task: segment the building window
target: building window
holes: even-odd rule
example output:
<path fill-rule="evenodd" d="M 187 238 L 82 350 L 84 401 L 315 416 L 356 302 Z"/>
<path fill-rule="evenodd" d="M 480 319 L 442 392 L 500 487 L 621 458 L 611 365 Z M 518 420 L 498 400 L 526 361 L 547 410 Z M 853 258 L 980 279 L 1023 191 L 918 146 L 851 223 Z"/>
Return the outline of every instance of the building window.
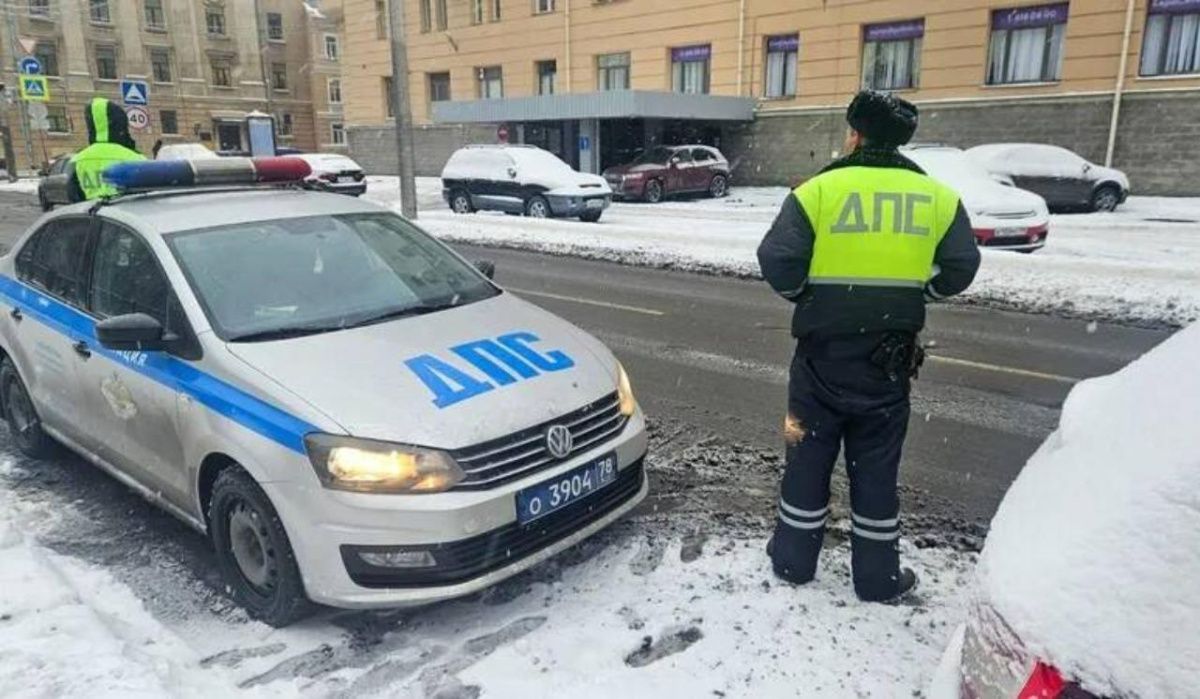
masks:
<path fill-rule="evenodd" d="M 71 129 L 66 107 L 63 105 L 47 105 L 47 121 L 49 126 L 48 131 L 55 133 L 70 133 Z"/>
<path fill-rule="evenodd" d="M 271 80 L 272 88 L 277 91 L 286 91 L 288 88 L 287 67 L 285 63 L 271 63 Z"/>
<path fill-rule="evenodd" d="M 91 22 L 102 24 L 111 24 L 111 19 L 110 9 L 108 0 L 89 0 L 89 17 Z"/>
<path fill-rule="evenodd" d="M 116 80 L 118 76 L 116 50 L 114 46 L 97 46 L 95 50 L 96 75 L 98 79 Z"/>
<path fill-rule="evenodd" d="M 166 29 L 166 24 L 163 6 L 163 0 L 145 0 L 143 5 L 145 24 L 147 29 L 160 31 Z"/>
<path fill-rule="evenodd" d="M 534 0 L 534 13 L 537 14 L 554 12 L 555 8 L 554 0 Z"/>
<path fill-rule="evenodd" d="M 447 0 L 436 0 L 437 17 L 436 18 L 438 31 L 445 31 L 448 26 L 448 15 Z"/>
<path fill-rule="evenodd" d="M 557 67 L 555 60 L 545 60 L 536 62 L 537 81 L 538 85 L 537 87 L 539 95 L 551 95 L 555 93 L 555 86 Z"/>
<path fill-rule="evenodd" d="M 1174 75 L 1200 73 L 1200 2 L 1185 3 L 1169 0 L 1151 0 L 1144 34 L 1139 74 L 1143 76 Z"/>
<path fill-rule="evenodd" d="M 799 39 L 797 34 L 767 37 L 764 84 L 764 95 L 769 98 L 791 97 L 796 95 Z"/>
<path fill-rule="evenodd" d="M 277 115 L 277 129 L 280 136 L 293 136 L 293 121 L 291 113 L 281 113 Z"/>
<path fill-rule="evenodd" d="M 273 12 L 266 13 L 267 27 L 267 37 L 269 40 L 280 41 L 284 39 L 283 19 L 281 13 Z"/>
<path fill-rule="evenodd" d="M 671 49 L 672 73 L 672 90 L 677 93 L 698 94 L 705 94 L 709 92 L 711 45 L 697 45 Z"/>
<path fill-rule="evenodd" d="M 155 82 L 166 83 L 172 82 L 172 76 L 170 58 L 170 51 L 167 49 L 151 49 L 150 54 L 150 60 L 152 71 L 152 75 Z"/>
<path fill-rule="evenodd" d="M 424 33 L 430 32 L 432 28 L 432 0 L 420 0 L 420 30 Z"/>
<path fill-rule="evenodd" d="M 394 90 L 394 83 L 391 76 L 386 76 L 382 78 L 383 86 L 383 97 L 385 104 L 385 114 L 387 118 L 393 118 L 395 114 L 395 101 L 396 96 Z"/>
<path fill-rule="evenodd" d="M 496 22 L 500 21 L 502 18 L 502 0 L 491 0 L 491 21 Z"/>
<path fill-rule="evenodd" d="M 913 20 L 867 25 L 863 28 L 863 87 L 878 90 L 894 90 L 914 88 L 918 86 L 921 48 L 924 30 L 924 18 Z"/>
<path fill-rule="evenodd" d="M 389 18 L 386 0 L 375 0 L 375 26 L 377 39 L 384 39 L 388 38 L 388 32 Z"/>
<path fill-rule="evenodd" d="M 164 134 L 178 134 L 178 125 L 177 112 L 174 110 L 159 110 L 161 132 Z"/>
<path fill-rule="evenodd" d="M 471 0 L 471 20 L 472 24 L 482 24 L 485 20 L 486 4 L 486 0 Z"/>
<path fill-rule="evenodd" d="M 50 0 L 28 0 L 28 5 L 29 15 L 37 17 L 49 17 L 49 6 Z"/>
<path fill-rule="evenodd" d="M 329 78 L 327 84 L 327 92 L 328 102 L 331 104 L 340 104 L 342 101 L 340 79 L 336 78 Z"/>
<path fill-rule="evenodd" d="M 1068 2 L 1059 4 L 996 10 L 992 12 L 987 84 L 1005 84 L 1056 81 L 1060 79 L 1065 31 L 1068 14 Z"/>
<path fill-rule="evenodd" d="M 226 34 L 224 9 L 220 7 L 210 7 L 206 8 L 206 26 L 208 35 L 223 36 Z"/>
<path fill-rule="evenodd" d="M 213 61 L 210 65 L 212 76 L 212 85 L 220 87 L 232 87 L 231 67 L 229 63 L 224 61 Z"/>
<path fill-rule="evenodd" d="M 325 58 L 331 61 L 336 61 L 339 59 L 340 49 L 337 35 L 327 34 L 324 37 L 324 52 Z"/>
<path fill-rule="evenodd" d="M 427 78 L 428 84 L 428 94 L 430 103 L 451 100 L 451 92 L 450 73 L 446 72 L 441 72 L 437 73 L 430 73 Z"/>
<path fill-rule="evenodd" d="M 500 66 L 477 67 L 477 96 L 482 99 L 498 99 L 503 97 L 502 74 L 502 70 Z"/>
<path fill-rule="evenodd" d="M 627 90 L 630 86 L 630 53 L 617 53 L 597 56 L 598 91 Z"/>
<path fill-rule="evenodd" d="M 334 122 L 330 124 L 331 143 L 334 145 L 345 145 L 345 131 L 342 123 Z"/>
<path fill-rule="evenodd" d="M 57 46 L 55 42 L 49 41 L 39 41 L 36 45 L 34 51 L 34 55 L 38 60 L 42 67 L 42 74 L 50 76 L 55 76 L 59 74 L 59 69 L 57 59 Z"/>

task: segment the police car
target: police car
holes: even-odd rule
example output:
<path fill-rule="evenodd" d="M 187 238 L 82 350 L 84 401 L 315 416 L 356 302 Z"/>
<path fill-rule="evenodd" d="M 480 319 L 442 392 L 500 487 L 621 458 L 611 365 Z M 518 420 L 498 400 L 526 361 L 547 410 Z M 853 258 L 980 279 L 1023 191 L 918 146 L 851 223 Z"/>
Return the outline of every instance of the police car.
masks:
<path fill-rule="evenodd" d="M 488 276 L 409 222 L 374 204 L 302 187 L 310 167 L 298 158 L 127 162 L 107 168 L 104 177 L 125 193 L 112 199 L 66 207 L 39 220 L 0 262 L 0 401 L 16 447 L 30 457 L 45 457 L 60 442 L 210 537 L 231 595 L 255 617 L 278 627 L 302 617 L 316 603 L 349 608 L 404 606 L 469 594 L 529 568 L 610 524 L 645 498 L 646 426 L 622 367 L 600 341 L 493 284 Z"/>

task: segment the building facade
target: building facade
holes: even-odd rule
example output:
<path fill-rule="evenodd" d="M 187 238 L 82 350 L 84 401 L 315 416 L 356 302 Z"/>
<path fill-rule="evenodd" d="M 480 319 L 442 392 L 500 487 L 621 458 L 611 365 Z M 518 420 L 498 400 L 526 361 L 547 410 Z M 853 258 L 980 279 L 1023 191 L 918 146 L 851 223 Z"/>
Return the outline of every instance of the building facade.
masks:
<path fill-rule="evenodd" d="M 1200 147 L 1195 132 L 1200 106 L 1200 0 L 1071 0 L 1067 2 L 1012 0 L 450 0 L 404 0 L 420 172 L 434 175 L 454 145 L 497 138 L 498 133 L 547 147 L 575 165 L 595 171 L 655 142 L 696 140 L 718 145 L 737 163 L 736 178 L 745 183 L 781 183 L 816 171 L 834 155 L 844 138 L 843 107 L 862 86 L 895 91 L 922 107 L 919 139 L 969 147 L 982 142 L 1019 140 L 1058 143 L 1102 164 L 1110 154 L 1113 165 L 1128 170 L 1138 192 L 1198 193 Z M 394 136 L 389 133 L 390 64 L 385 0 L 346 0 L 346 119 L 352 153 L 378 172 L 394 169 Z M 720 110 L 729 100 L 739 100 L 748 110 Z"/>
<path fill-rule="evenodd" d="M 200 142 L 215 150 L 246 150 L 245 115 L 255 110 L 275 116 L 279 144 L 308 150 L 338 148 L 343 141 L 340 73 L 342 40 L 340 0 L 12 0 L 4 4 L 5 31 L 0 31 L 0 49 L 6 58 L 4 115 L 11 132 L 17 166 L 22 170 L 42 164 L 57 154 L 77 150 L 88 143 L 83 113 L 90 98 L 99 95 L 121 102 L 121 80 L 141 80 L 148 84 L 147 126 L 133 132 L 140 150 L 149 155 L 153 143 Z M 47 130 L 33 129 L 19 98 L 17 66 L 24 55 L 37 57 L 48 82 Z"/>

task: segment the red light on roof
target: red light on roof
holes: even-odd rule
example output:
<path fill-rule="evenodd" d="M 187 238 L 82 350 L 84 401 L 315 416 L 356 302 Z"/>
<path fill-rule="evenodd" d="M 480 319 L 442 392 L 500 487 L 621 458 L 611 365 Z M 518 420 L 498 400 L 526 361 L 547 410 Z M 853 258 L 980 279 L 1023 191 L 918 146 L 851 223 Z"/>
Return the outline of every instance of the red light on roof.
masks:
<path fill-rule="evenodd" d="M 287 156 L 253 158 L 252 161 L 256 175 L 256 181 L 265 182 L 302 181 L 313 173 L 309 164 L 302 158 Z"/>

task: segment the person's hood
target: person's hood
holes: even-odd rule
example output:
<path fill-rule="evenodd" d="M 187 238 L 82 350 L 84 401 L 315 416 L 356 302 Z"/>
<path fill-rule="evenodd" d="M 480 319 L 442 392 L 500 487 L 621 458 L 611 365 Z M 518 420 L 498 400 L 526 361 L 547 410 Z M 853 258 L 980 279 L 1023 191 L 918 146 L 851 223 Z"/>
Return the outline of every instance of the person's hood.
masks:
<path fill-rule="evenodd" d="M 506 292 L 494 298 L 453 309 L 352 329 L 272 342 L 226 344 L 230 352 L 272 381 L 287 388 L 355 436 L 444 449 L 455 449 L 473 445 L 555 419 L 613 393 L 617 388 L 617 361 L 603 345 L 570 324 Z M 505 347 L 512 343 L 535 351 L 545 364 L 566 367 L 557 369 L 539 368 L 526 361 L 524 372 L 508 370 L 492 361 L 493 376 L 463 358 L 465 344 L 494 341 Z"/>
<path fill-rule="evenodd" d="M 121 145 L 132 150 L 136 150 L 136 145 L 131 135 L 129 128 L 128 118 L 125 112 L 120 106 L 105 98 L 98 97 L 92 99 L 84 109 L 89 144 L 102 143 L 109 143 Z"/>
<path fill-rule="evenodd" d="M 628 163 L 611 167 L 605 170 L 605 174 L 613 174 L 620 175 L 644 172 L 650 172 L 662 170 L 666 168 L 665 164 L 646 163 Z"/>

